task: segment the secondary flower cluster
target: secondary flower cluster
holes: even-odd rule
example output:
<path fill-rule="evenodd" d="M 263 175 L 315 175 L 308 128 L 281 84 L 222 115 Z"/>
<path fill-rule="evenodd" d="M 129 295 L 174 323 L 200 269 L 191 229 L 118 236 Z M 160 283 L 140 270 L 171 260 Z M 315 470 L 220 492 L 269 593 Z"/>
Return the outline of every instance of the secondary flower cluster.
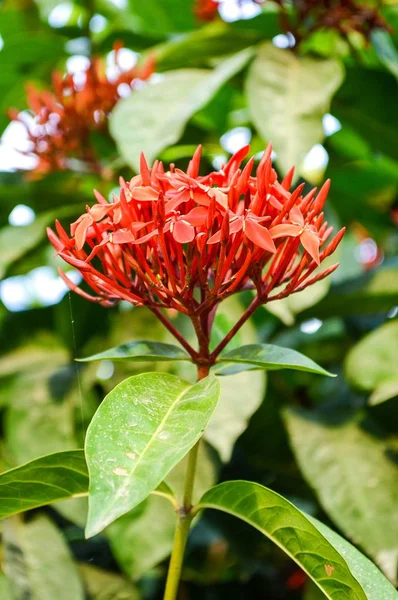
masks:
<path fill-rule="evenodd" d="M 338 264 L 314 273 L 324 259 L 334 252 L 343 235 L 343 229 L 331 240 L 332 228 L 326 223 L 322 210 L 330 187 L 327 181 L 317 195 L 315 188 L 303 196 L 304 183 L 290 193 L 293 168 L 280 183 L 271 161 L 271 145 L 266 149 L 254 175 L 254 157 L 240 168 L 249 151 L 247 146 L 236 153 L 222 169 L 205 176 L 199 176 L 201 148 L 197 148 L 186 173 L 172 166 L 166 173 L 161 162 L 156 161 L 150 170 L 142 155 L 140 173 L 127 183 L 122 180 L 120 195 L 110 204 L 96 191 L 97 203 L 71 225 L 71 238 L 57 221 L 56 226 L 57 236 L 52 230 L 48 230 L 50 240 L 60 256 L 68 263 L 79 270 L 95 295 L 91 296 L 71 282 L 65 274 L 61 273 L 68 286 L 86 298 L 108 306 L 125 299 L 135 305 L 172 308 L 192 316 L 209 311 L 227 296 L 245 289 L 255 289 L 262 302 L 284 297 L 302 289 L 331 273 Z"/>
<path fill-rule="evenodd" d="M 99 170 L 98 156 L 92 142 L 92 131 L 107 131 L 107 117 L 119 99 L 122 85 L 134 89 L 138 82 L 147 79 L 154 71 L 154 61 L 150 58 L 142 65 L 124 71 L 119 63 L 120 45 L 115 45 L 115 75 L 111 77 L 107 75 L 105 62 L 101 58 L 93 57 L 85 71 L 78 78 L 70 74 L 64 76 L 58 71 L 54 72 L 52 78 L 52 90 L 39 90 L 32 84 L 27 87 L 28 106 L 34 117 L 33 121 L 27 120 L 15 108 L 9 111 L 10 118 L 23 123 L 26 128 L 32 147 L 28 154 L 37 157 L 38 163 L 34 171 L 36 178 L 49 172 L 68 169 L 73 158 L 83 161 L 90 170 Z"/>
<path fill-rule="evenodd" d="M 334 29 L 344 36 L 353 31 L 358 32 L 368 39 L 373 30 L 378 28 L 389 29 L 388 25 L 382 16 L 379 10 L 379 2 L 373 2 L 366 3 L 355 0 L 292 0 L 297 13 L 296 17 L 299 29 L 301 28 L 303 36 L 307 33 L 311 33 L 319 29 Z M 284 5 L 284 0 L 277 0 L 280 5 Z"/>
<path fill-rule="evenodd" d="M 344 36 L 353 31 L 360 32 L 367 40 L 374 29 L 380 28 L 390 30 L 380 11 L 378 2 L 363 3 L 356 0 L 295 0 L 291 1 L 281 0 L 273 0 L 281 7 L 281 23 L 283 30 L 294 34 L 297 43 L 310 34 L 320 29 L 334 29 Z M 225 0 L 196 0 L 195 7 L 195 13 L 198 19 L 204 21 L 210 21 L 217 17 L 219 5 Z M 261 4 L 264 0 L 252 0 L 253 3 Z M 292 6 L 295 12 L 293 19 L 291 12 Z"/>

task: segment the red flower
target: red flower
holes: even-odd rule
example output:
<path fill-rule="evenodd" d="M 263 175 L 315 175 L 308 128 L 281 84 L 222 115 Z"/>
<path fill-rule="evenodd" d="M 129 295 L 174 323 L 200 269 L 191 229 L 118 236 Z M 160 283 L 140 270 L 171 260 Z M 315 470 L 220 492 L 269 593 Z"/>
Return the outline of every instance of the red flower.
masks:
<path fill-rule="evenodd" d="M 256 289 L 261 303 L 284 297 L 307 286 L 331 273 L 338 265 L 314 274 L 315 270 L 326 257 L 333 253 L 343 235 L 343 229 L 326 245 L 332 231 L 324 220 L 322 210 L 329 188 L 328 181 L 316 196 L 316 189 L 302 197 L 303 185 L 290 192 L 293 169 L 280 184 L 271 162 L 271 149 L 269 145 L 253 176 L 254 159 L 249 160 L 244 168 L 239 168 L 249 150 L 247 146 L 235 154 L 223 168 L 206 176 L 199 176 L 201 148 L 197 150 L 185 173 L 173 167 L 166 173 L 161 162 L 156 161 L 151 170 L 142 156 L 140 173 L 128 183 L 121 180 L 120 197 L 109 203 L 96 191 L 97 203 L 72 224 L 69 237 L 60 224 L 56 223 L 57 235 L 49 229 L 50 240 L 62 258 L 80 271 L 95 295 L 90 298 L 107 306 L 123 299 L 135 304 L 144 304 L 151 308 L 166 307 L 173 308 L 191 316 L 209 314 L 225 297 L 244 289 Z M 77 292 L 89 297 L 63 275 L 69 286 Z"/>
<path fill-rule="evenodd" d="M 10 118 L 19 121 L 26 127 L 32 147 L 28 154 L 37 157 L 38 163 L 34 171 L 34 177 L 40 177 L 52 171 L 69 169 L 72 158 L 82 161 L 90 170 L 99 171 L 100 167 L 97 154 L 91 140 L 91 131 L 107 131 L 108 115 L 120 97 L 120 85 L 124 84 L 133 89 L 139 80 L 148 79 L 155 69 L 153 59 L 149 58 L 143 65 L 124 71 L 119 67 L 118 56 L 121 45 L 115 44 L 115 61 L 118 71 L 116 76 L 111 79 L 107 76 L 105 63 L 101 58 L 93 57 L 83 76 L 83 82 L 75 80 L 72 75 L 63 75 L 59 72 L 54 72 L 52 91 L 37 89 L 33 84 L 27 87 L 27 97 L 29 108 L 34 116 L 33 123 L 28 123 L 16 109 L 9 110 Z"/>
<path fill-rule="evenodd" d="M 305 223 L 304 217 L 301 211 L 297 206 L 293 206 L 289 214 L 289 220 L 285 223 L 272 227 L 269 233 L 271 237 L 275 239 L 287 236 L 300 237 L 300 240 L 304 248 L 317 264 L 320 265 L 319 248 L 322 241 L 316 228 L 314 225 Z"/>

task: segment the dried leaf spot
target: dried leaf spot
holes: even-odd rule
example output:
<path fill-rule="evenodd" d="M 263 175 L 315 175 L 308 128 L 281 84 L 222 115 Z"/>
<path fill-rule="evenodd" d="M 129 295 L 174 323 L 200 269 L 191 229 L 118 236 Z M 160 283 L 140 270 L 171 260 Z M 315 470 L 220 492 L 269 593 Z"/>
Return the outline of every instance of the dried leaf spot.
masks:
<path fill-rule="evenodd" d="M 324 565 L 325 570 L 327 575 L 330 577 L 333 573 L 335 569 L 336 568 L 331 565 Z"/>
<path fill-rule="evenodd" d="M 112 472 L 117 475 L 122 476 L 128 476 L 129 474 L 127 470 L 125 468 L 117 467 Z"/>
<path fill-rule="evenodd" d="M 134 453 L 127 452 L 126 455 L 129 459 L 134 460 L 137 458 L 136 454 Z"/>

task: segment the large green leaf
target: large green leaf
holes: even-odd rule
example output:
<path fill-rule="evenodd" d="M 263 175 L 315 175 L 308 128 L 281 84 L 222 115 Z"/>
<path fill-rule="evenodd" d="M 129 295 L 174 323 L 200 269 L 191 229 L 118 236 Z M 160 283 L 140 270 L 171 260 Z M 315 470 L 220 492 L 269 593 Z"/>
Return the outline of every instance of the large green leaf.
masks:
<path fill-rule="evenodd" d="M 398 470 L 390 456 L 387 444 L 361 427 L 355 419 L 342 420 L 332 407 L 329 412 L 324 411 L 313 414 L 290 409 L 285 412 L 285 418 L 292 446 L 303 474 L 315 491 L 323 507 L 339 528 L 370 555 L 391 578 L 395 577 L 398 555 L 397 547 L 398 505 Z"/>
<path fill-rule="evenodd" d="M 252 51 L 247 49 L 220 63 L 213 71 L 202 69 L 184 69 L 168 72 L 158 81 L 146 85 L 118 103 L 111 116 L 110 129 L 122 155 L 128 164 L 138 171 L 140 153 L 144 152 L 148 161 L 152 162 L 162 150 L 178 141 L 187 123 L 194 113 L 207 104 L 221 86 L 243 68 L 251 57 Z"/>
<path fill-rule="evenodd" d="M 63 366 L 55 369 L 50 355 L 45 369 L 39 369 L 35 372 L 23 373 L 16 378 L 10 391 L 12 402 L 6 414 L 5 425 L 6 441 L 7 447 L 16 463 L 22 463 L 53 452 L 59 452 L 65 450 L 72 450 L 78 446 L 75 436 L 74 426 L 75 408 L 70 398 L 63 396 L 69 383 L 67 378 Z M 60 397 L 56 393 L 56 385 L 61 391 Z M 73 371 L 66 374 L 74 376 Z"/>
<path fill-rule="evenodd" d="M 156 495 L 152 495 L 136 508 L 118 519 L 107 528 L 106 532 L 114 555 L 123 571 L 134 580 L 138 579 L 161 562 L 170 554 L 173 543 L 175 528 L 175 516 L 172 505 Z M 205 443 L 201 442 L 199 449 L 193 497 L 193 504 L 202 496 L 204 492 L 214 485 L 216 481 L 216 470 Z M 166 481 L 157 488 L 157 493 L 166 485 L 166 490 L 170 490 L 167 485 L 170 485 L 176 497 L 182 500 L 187 467 L 188 455 L 178 463 L 167 476 Z M 151 535 L 147 535 L 150 529 Z"/>
<path fill-rule="evenodd" d="M 150 361 L 163 361 L 186 360 L 191 360 L 189 355 L 182 349 L 174 345 L 159 342 L 145 341 L 134 341 L 125 343 L 100 353 L 84 358 L 77 359 L 81 362 L 86 362 L 100 360 L 107 360 Z"/>
<path fill-rule="evenodd" d="M 345 365 L 345 370 L 347 378 L 356 388 L 367 391 L 373 391 L 370 403 L 374 403 L 373 398 L 377 399 L 377 403 L 390 398 L 398 394 L 398 321 L 388 322 L 365 337 L 351 349 L 346 358 Z"/>
<path fill-rule="evenodd" d="M 357 580 L 355 579 L 341 554 L 334 548 L 301 511 L 280 495 L 258 484 L 244 481 L 230 481 L 215 486 L 202 497 L 197 509 L 214 508 L 233 515 L 247 522 L 272 540 L 294 560 L 314 581 L 330 600 L 367 600 L 364 592 Z"/>
<path fill-rule="evenodd" d="M 310 372 L 333 377 L 335 376 L 324 369 L 307 357 L 296 351 L 291 349 L 268 344 L 250 344 L 230 351 L 221 355 L 218 359 L 219 363 L 235 364 L 234 363 L 250 365 L 253 368 L 258 368 L 268 370 L 291 369 Z"/>
<path fill-rule="evenodd" d="M 284 173 L 294 164 L 299 169 L 307 152 L 324 138 L 322 123 L 322 117 L 329 109 L 332 96 L 342 82 L 343 73 L 341 64 L 335 60 L 325 60 L 298 56 L 290 50 L 283 50 L 275 47 L 270 41 L 260 46 L 256 58 L 250 68 L 246 86 L 249 108 L 252 120 L 257 129 L 266 141 L 272 141 L 277 155 L 277 161 Z"/>
<path fill-rule="evenodd" d="M 40 515 L 25 523 L 16 517 L 6 520 L 3 524 L 4 548 L 4 568 L 11 582 L 13 600 L 55 600 L 85 600 L 85 595 L 83 587 L 78 571 L 64 537 L 59 529 L 45 515 Z"/>
<path fill-rule="evenodd" d="M 86 439 L 86 455 L 90 476 L 89 514 L 86 532 L 87 537 L 95 535 L 118 517 L 128 512 L 145 499 L 163 480 L 167 474 L 188 452 L 201 436 L 215 408 L 219 395 L 219 384 L 215 377 L 209 377 L 193 385 L 173 375 L 160 373 L 150 373 L 131 377 L 120 384 L 103 400 L 88 429 Z"/>
<path fill-rule="evenodd" d="M 88 474 L 83 450 L 75 450 L 56 453 L 44 456 L 20 466 L 2 473 L 0 477 L 0 518 L 2 519 L 14 514 L 52 503 L 63 499 L 87 495 L 88 489 Z"/>
<path fill-rule="evenodd" d="M 397 600 L 397 592 L 392 585 L 372 562 L 346 540 L 328 527 L 313 517 L 309 516 L 307 517 L 321 533 L 334 547 L 343 557 L 347 563 L 351 572 L 361 585 L 366 594 L 367 600 Z"/>

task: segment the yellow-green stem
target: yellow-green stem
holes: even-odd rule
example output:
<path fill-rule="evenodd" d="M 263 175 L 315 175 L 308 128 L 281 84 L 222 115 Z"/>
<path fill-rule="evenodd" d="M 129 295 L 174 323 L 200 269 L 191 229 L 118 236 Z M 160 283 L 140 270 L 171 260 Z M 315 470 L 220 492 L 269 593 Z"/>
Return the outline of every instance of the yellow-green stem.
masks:
<path fill-rule="evenodd" d="M 192 501 L 197 461 L 200 439 L 191 450 L 188 456 L 188 462 L 184 487 L 183 501 L 177 512 L 177 522 L 172 553 L 170 561 L 165 590 L 164 600 L 176 600 L 178 592 L 180 581 L 186 544 L 187 542 L 190 528 L 193 517 L 192 512 Z M 209 366 L 198 366 L 198 380 L 207 376 L 209 372 Z"/>

